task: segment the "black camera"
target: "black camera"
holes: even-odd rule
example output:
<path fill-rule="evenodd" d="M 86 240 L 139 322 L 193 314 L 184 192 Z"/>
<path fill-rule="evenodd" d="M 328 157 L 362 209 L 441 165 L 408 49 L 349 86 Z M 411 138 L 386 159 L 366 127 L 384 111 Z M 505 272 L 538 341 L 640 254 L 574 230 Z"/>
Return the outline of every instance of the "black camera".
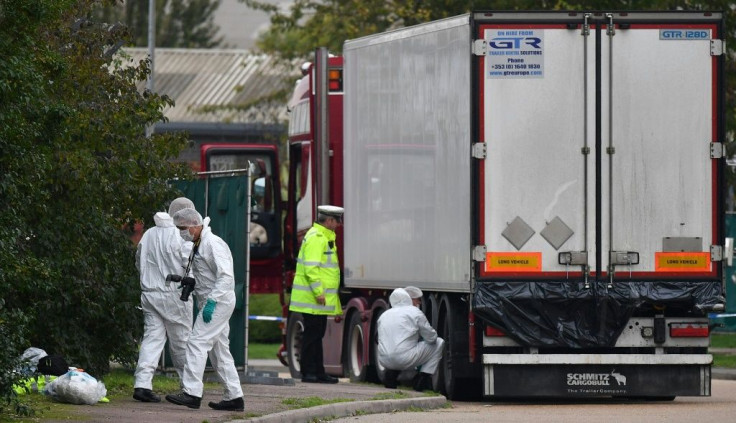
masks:
<path fill-rule="evenodd" d="M 169 274 L 166 278 L 167 284 L 171 282 L 179 282 L 182 291 L 179 299 L 186 302 L 193 291 L 196 283 L 194 278 L 188 277 L 183 277 L 179 275 L 173 274 Z"/>

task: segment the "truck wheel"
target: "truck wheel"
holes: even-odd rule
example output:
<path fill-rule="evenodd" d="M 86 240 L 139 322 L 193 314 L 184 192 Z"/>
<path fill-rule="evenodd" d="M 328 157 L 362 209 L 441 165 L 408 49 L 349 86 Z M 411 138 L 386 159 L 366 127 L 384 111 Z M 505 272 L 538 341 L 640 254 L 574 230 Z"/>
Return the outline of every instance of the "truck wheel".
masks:
<path fill-rule="evenodd" d="M 468 349 L 467 345 L 468 339 L 467 314 L 458 301 L 453 301 L 452 297 L 446 296 L 442 299 L 439 314 L 439 323 L 438 332 L 445 342 L 443 356 L 434 383 L 447 398 L 453 400 L 470 400 L 479 398 L 481 388 L 480 375 L 476 378 L 460 378 L 461 371 L 457 367 L 461 360 L 468 361 Z"/>
<path fill-rule="evenodd" d="M 304 329 L 303 319 L 301 313 L 292 313 L 288 316 L 287 327 L 286 340 L 287 356 L 291 377 L 296 379 L 301 378 L 300 367 L 300 361 L 299 363 L 302 336 Z"/>
<path fill-rule="evenodd" d="M 456 387 L 456 382 L 453 370 L 454 364 L 453 355 L 454 351 L 453 344 L 455 336 L 452 329 L 454 321 L 453 313 L 454 311 L 447 301 L 440 311 L 438 322 L 439 326 L 437 329 L 440 337 L 444 339 L 445 343 L 442 357 L 435 380 L 433 384 L 443 394 L 449 399 L 453 400 L 457 400 Z"/>
<path fill-rule="evenodd" d="M 349 377 L 351 382 L 365 382 L 367 378 L 369 362 L 368 357 L 365 356 L 364 351 L 365 343 L 367 339 L 363 329 L 363 325 L 360 312 L 354 312 L 351 316 L 347 328 L 348 332 L 346 337 L 347 341 L 345 352 L 346 356 L 344 362 L 344 373 Z"/>
<path fill-rule="evenodd" d="M 370 356 L 371 367 L 368 376 L 368 382 L 383 383 L 386 369 L 378 361 L 378 344 L 377 323 L 378 319 L 385 310 L 379 308 L 374 310 L 371 328 L 370 349 L 371 358 Z"/>

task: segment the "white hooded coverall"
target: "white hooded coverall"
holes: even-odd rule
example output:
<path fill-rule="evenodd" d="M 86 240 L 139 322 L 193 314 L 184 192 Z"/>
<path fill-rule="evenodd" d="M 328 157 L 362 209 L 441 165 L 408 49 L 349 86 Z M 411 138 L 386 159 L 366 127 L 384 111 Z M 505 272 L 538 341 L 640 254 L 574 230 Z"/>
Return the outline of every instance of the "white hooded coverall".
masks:
<path fill-rule="evenodd" d="M 185 362 L 186 346 L 193 319 L 192 301 L 184 302 L 179 299 L 178 283 L 171 283 L 168 287 L 165 281 L 167 274 L 183 275 L 188 257 L 184 254 L 192 247 L 183 240 L 168 213 L 160 212 L 154 215 L 155 226 L 147 230 L 143 235 L 138 245 L 136 255 L 136 266 L 140 272 L 141 304 L 144 315 L 144 334 L 140 347 L 135 377 L 134 388 L 152 389 L 152 380 L 168 336 L 171 358 L 176 371 L 181 378 Z"/>
<path fill-rule="evenodd" d="M 380 364 L 388 369 L 401 371 L 421 366 L 421 373 L 434 374 L 441 358 L 444 342 L 442 338 L 438 337 L 436 331 L 432 328 L 423 312 L 413 305 L 409 294 L 402 288 L 398 288 L 390 295 L 389 300 L 392 307 L 381 315 L 377 321 L 378 343 L 378 360 Z"/>
<path fill-rule="evenodd" d="M 223 239 L 212 233 L 211 228 L 207 226 L 208 220 L 206 218 L 192 266 L 193 276 L 196 281 L 194 293 L 200 308 L 187 344 L 186 364 L 182 380 L 183 391 L 192 396 L 202 398 L 203 386 L 202 380 L 209 351 L 210 361 L 224 387 L 223 400 L 229 401 L 243 396 L 240 380 L 229 347 L 229 321 L 235 306 L 233 258 L 230 249 Z M 208 299 L 216 301 L 215 310 L 209 323 L 205 323 L 202 317 L 202 310 Z"/>

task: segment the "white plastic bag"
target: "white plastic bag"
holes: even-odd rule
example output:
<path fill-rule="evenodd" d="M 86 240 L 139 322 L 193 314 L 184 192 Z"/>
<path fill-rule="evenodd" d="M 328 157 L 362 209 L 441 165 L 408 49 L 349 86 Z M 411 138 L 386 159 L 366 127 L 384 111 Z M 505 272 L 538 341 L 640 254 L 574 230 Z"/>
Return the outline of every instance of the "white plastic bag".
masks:
<path fill-rule="evenodd" d="M 41 358 L 42 358 L 48 355 L 44 350 L 39 348 L 32 347 L 27 349 L 26 349 L 20 358 L 21 362 L 24 362 L 25 364 L 21 370 L 21 373 L 27 376 L 32 376 L 36 372 L 38 363 Z"/>
<path fill-rule="evenodd" d="M 106 389 L 103 383 L 85 372 L 75 369 L 73 369 L 53 381 L 46 386 L 44 393 L 50 396 L 55 400 L 66 403 L 94 405 L 106 396 Z"/>

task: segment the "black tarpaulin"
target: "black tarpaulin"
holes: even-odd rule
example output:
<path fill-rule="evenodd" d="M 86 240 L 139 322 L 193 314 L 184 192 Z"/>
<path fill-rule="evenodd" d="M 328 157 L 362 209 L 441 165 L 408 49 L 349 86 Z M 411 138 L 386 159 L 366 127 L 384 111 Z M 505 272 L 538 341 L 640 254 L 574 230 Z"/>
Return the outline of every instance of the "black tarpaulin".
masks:
<path fill-rule="evenodd" d="M 695 282 L 675 282 L 647 281 L 643 282 L 616 282 L 609 288 L 607 282 L 591 282 L 590 288 L 584 288 L 582 283 L 564 282 L 483 282 L 476 285 L 473 306 L 475 314 L 503 331 L 522 345 L 537 347 L 561 347 L 584 348 L 613 346 L 630 318 L 637 312 L 654 307 L 665 307 L 668 313 L 678 313 L 682 315 L 705 316 L 714 305 L 725 302 L 721 283 L 717 281 Z"/>

